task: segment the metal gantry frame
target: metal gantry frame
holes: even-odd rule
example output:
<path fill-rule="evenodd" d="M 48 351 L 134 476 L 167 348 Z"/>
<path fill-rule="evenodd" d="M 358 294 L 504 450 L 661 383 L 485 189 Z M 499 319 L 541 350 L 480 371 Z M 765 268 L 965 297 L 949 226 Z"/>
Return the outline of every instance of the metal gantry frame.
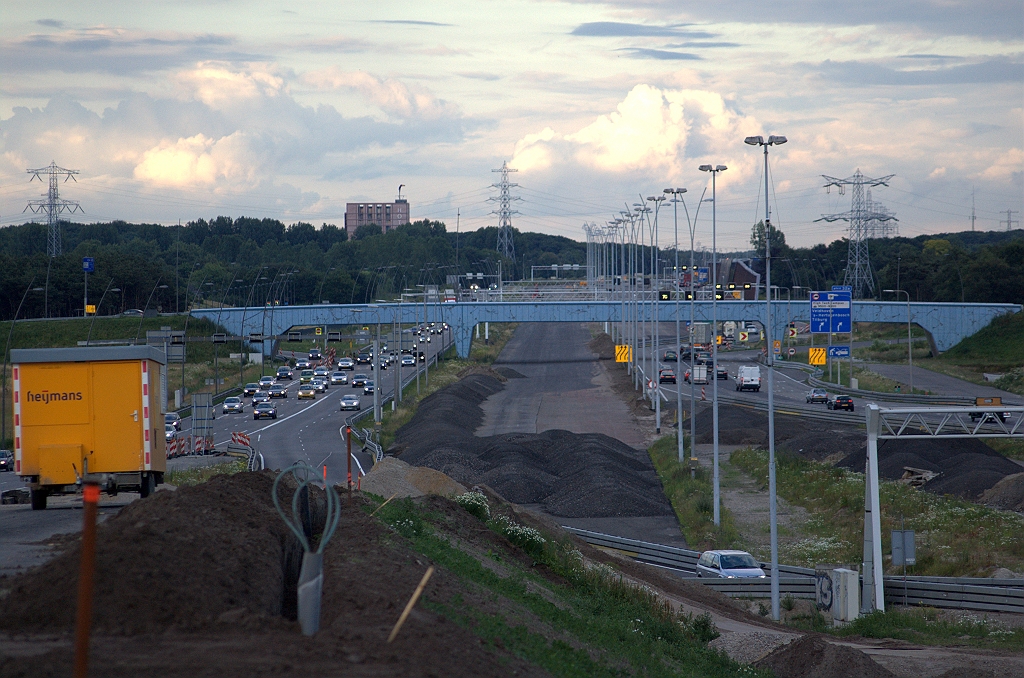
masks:
<path fill-rule="evenodd" d="M 861 612 L 884 611 L 881 529 L 881 515 L 878 468 L 878 440 L 907 439 L 994 438 L 1024 438 L 1024 407 L 995 405 L 968 407 L 881 407 L 874 402 L 866 405 L 867 451 L 865 471 L 865 498 Z"/>

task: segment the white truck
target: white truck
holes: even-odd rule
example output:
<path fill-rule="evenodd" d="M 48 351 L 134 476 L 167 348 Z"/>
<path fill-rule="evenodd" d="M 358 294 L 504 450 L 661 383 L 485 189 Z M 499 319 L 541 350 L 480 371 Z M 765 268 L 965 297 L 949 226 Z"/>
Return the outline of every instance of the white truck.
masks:
<path fill-rule="evenodd" d="M 758 366 L 739 366 L 735 382 L 735 386 L 737 391 L 749 390 L 760 391 L 761 381 L 760 371 Z"/>
<path fill-rule="evenodd" d="M 692 376 L 688 369 L 685 375 L 685 379 L 688 383 L 705 385 L 708 384 L 708 365 L 704 364 L 695 364 L 692 369 Z"/>

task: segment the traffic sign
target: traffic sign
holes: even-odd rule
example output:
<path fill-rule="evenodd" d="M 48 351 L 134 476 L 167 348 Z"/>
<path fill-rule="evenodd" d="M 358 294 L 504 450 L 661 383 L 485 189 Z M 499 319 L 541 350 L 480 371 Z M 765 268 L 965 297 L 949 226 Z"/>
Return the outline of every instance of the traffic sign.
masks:
<path fill-rule="evenodd" d="M 826 365 L 826 348 L 809 348 L 809 364 L 815 366 Z"/>
<path fill-rule="evenodd" d="M 94 272 L 94 257 L 83 257 L 82 262 L 82 268 L 85 273 L 90 273 Z"/>
<path fill-rule="evenodd" d="M 793 338 L 797 337 L 797 330 L 795 327 L 791 327 L 787 329 L 787 331 L 788 337 Z"/>
<path fill-rule="evenodd" d="M 833 285 L 830 289 L 834 292 L 843 292 L 843 291 L 852 293 L 852 286 L 848 285 Z"/>
<path fill-rule="evenodd" d="M 616 362 L 631 362 L 631 347 L 628 345 L 616 345 L 615 350 L 616 358 Z"/>
<path fill-rule="evenodd" d="M 86 305 L 86 314 L 89 315 L 95 315 L 96 311 L 96 305 L 94 304 L 90 304 Z"/>
<path fill-rule="evenodd" d="M 315 335 L 317 336 L 321 336 L 322 334 L 322 328 L 320 327 L 316 327 L 315 330 Z"/>
<path fill-rule="evenodd" d="M 828 356 L 831 358 L 843 358 L 850 357 L 850 346 L 828 346 Z"/>
<path fill-rule="evenodd" d="M 781 354 L 781 340 L 774 340 L 773 343 L 773 352 L 776 354 Z"/>
<path fill-rule="evenodd" d="M 749 333 L 746 331 L 740 331 L 739 334 L 739 341 L 742 342 L 747 342 L 749 339 Z"/>
<path fill-rule="evenodd" d="M 791 348 L 788 349 L 788 355 L 791 357 L 795 356 L 796 352 L 796 349 L 791 347 Z"/>
<path fill-rule="evenodd" d="M 851 291 L 818 291 L 810 293 L 810 315 L 811 333 L 851 333 Z"/>

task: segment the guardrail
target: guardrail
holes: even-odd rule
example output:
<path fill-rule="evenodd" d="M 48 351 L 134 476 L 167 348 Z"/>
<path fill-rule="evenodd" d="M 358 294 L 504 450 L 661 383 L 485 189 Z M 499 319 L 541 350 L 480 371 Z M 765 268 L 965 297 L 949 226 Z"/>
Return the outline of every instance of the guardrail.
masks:
<path fill-rule="evenodd" d="M 942 395 L 926 395 L 878 392 L 860 389 L 854 389 L 837 384 L 823 381 L 810 375 L 807 381 L 811 386 L 828 389 L 835 392 L 867 398 L 874 398 L 892 402 L 932 405 L 972 406 L 976 403 L 974 397 Z"/>
<path fill-rule="evenodd" d="M 897 604 L 920 605 L 939 608 L 1024 613 L 1024 579 L 918 577 L 884 576 L 885 601 Z M 695 574 L 695 566 L 701 552 L 564 526 L 565 530 L 581 538 L 589 544 L 621 553 L 641 562 L 687 574 Z M 779 565 L 780 594 L 800 598 L 815 599 L 815 569 L 795 566 Z M 722 579 L 700 578 L 700 582 L 730 597 L 759 598 L 770 596 L 770 579 Z"/>

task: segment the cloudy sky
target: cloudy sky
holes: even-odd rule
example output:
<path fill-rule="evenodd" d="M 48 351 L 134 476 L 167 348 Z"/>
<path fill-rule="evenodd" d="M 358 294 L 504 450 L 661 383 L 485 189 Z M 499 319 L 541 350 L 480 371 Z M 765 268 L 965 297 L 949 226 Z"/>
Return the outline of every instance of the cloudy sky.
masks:
<path fill-rule="evenodd" d="M 772 217 L 794 245 L 827 242 L 844 235 L 844 224 L 814 223 L 821 214 L 849 210 L 851 194 L 825 193 L 821 174 L 847 178 L 858 169 L 871 178 L 895 174 L 888 188 L 875 188 L 872 197 L 897 214 L 904 236 L 969 228 L 973 190 L 979 230 L 999 229 L 1007 211 L 1024 209 L 1024 5 L 1018 0 L 868 0 L 844 5 L 822 0 L 565 2 L 538 0 L 395 2 L 98 1 L 86 3 L 10 0 L 0 27 L 0 225 L 23 222 L 22 209 L 44 188 L 24 171 L 51 163 L 80 170 L 77 184 L 62 185 L 62 197 L 81 201 L 87 221 L 118 219 L 166 223 L 227 214 L 342 224 L 345 202 L 393 199 L 400 183 L 416 218 L 440 219 L 467 230 L 493 224 L 495 170 L 505 161 L 517 170 L 517 228 L 581 238 L 583 222 L 603 224 L 634 203 L 669 186 L 688 187 L 687 204 L 692 215 L 709 178 L 696 167 L 704 163 L 728 165 L 718 184 L 719 247 L 745 248 L 752 224 L 763 212 L 762 155 L 742 142 L 746 135 L 784 134 L 790 143 L 770 151 Z M 710 204 L 702 205 L 696 239 L 710 246 Z M 671 243 L 671 223 L 662 211 L 662 243 Z"/>

